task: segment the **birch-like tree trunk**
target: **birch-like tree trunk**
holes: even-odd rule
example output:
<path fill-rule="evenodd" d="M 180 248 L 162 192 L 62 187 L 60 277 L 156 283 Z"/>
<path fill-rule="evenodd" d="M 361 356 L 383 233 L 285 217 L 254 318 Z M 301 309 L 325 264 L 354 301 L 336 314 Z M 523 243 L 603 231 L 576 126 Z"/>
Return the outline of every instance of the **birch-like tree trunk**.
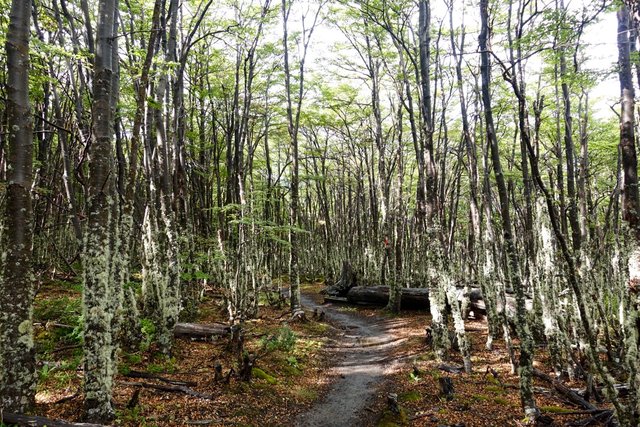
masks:
<path fill-rule="evenodd" d="M 488 6 L 489 0 L 480 0 L 481 29 L 479 40 L 481 61 L 482 93 L 487 138 L 490 146 L 492 162 L 498 191 L 505 249 L 508 260 L 506 278 L 516 292 L 517 297 L 516 322 L 521 343 L 520 362 L 518 367 L 520 379 L 520 392 L 522 404 L 527 417 L 536 418 L 539 413 L 535 403 L 532 385 L 533 340 L 527 322 L 523 284 L 521 279 L 517 254 L 514 242 L 508 194 L 501 162 L 497 137 L 495 132 L 490 91 L 491 77 L 489 56 L 490 52 L 489 41 L 489 15 Z"/>
<path fill-rule="evenodd" d="M 631 67 L 629 34 L 630 30 L 630 16 L 629 9 L 626 5 L 622 5 L 617 13 L 618 23 L 618 30 L 619 76 L 621 96 L 620 135 L 620 141 L 619 145 L 622 161 L 622 216 L 628 225 L 631 236 L 631 252 L 629 256 L 629 308 L 627 316 L 628 351 L 627 360 L 630 370 L 630 382 L 634 391 L 631 395 L 630 420 L 633 425 L 637 425 L 640 420 L 640 399 L 638 395 L 638 390 L 640 386 L 640 268 L 640 200 L 638 188 L 637 155 L 635 141 L 635 114 L 634 91 Z"/>
<path fill-rule="evenodd" d="M 31 190 L 32 180 L 33 121 L 29 101 L 29 42 L 31 2 L 23 0 L 12 0 L 9 25 L 5 46 L 7 57 L 7 105 L 8 142 L 6 210 L 4 214 L 4 221 L 0 222 L 0 246 L 2 251 L 0 258 L 0 411 L 25 412 L 34 405 L 37 380 L 35 369 L 35 352 L 33 344 L 33 302 L 35 291 L 31 257 L 33 236 Z"/>
<path fill-rule="evenodd" d="M 300 276 L 299 265 L 300 241 L 298 236 L 300 224 L 299 217 L 299 140 L 299 134 L 302 102 L 304 95 L 305 62 L 311 37 L 318 21 L 322 5 L 318 6 L 312 19 L 311 24 L 307 29 L 304 15 L 302 19 L 301 50 L 298 65 L 297 83 L 298 87 L 294 111 L 292 80 L 292 75 L 290 67 L 288 23 L 292 5 L 292 0 L 282 0 L 281 10 L 283 19 L 283 38 L 285 87 L 287 127 L 291 145 L 290 157 L 291 161 L 290 191 L 290 228 L 289 232 L 290 254 L 289 272 L 290 276 L 290 306 L 293 316 L 303 315 L 300 299 Z"/>
<path fill-rule="evenodd" d="M 84 404 L 85 418 L 92 422 L 104 422 L 114 418 L 112 399 L 113 376 L 115 372 L 114 347 L 117 341 L 111 326 L 117 313 L 113 309 L 119 305 L 113 301 L 120 296 L 115 285 L 114 250 L 117 246 L 117 219 L 114 214 L 116 210 L 114 154 L 112 145 L 114 132 L 113 123 L 113 95 L 118 89 L 113 86 L 117 57 L 116 19 L 118 0 L 100 0 L 99 5 L 99 16 L 94 65 L 93 98 L 92 114 L 93 118 L 91 145 L 89 151 L 89 187 L 88 214 L 83 257 L 84 273 L 83 311 L 84 323 L 84 366 L 85 378 L 84 387 L 85 399 Z"/>

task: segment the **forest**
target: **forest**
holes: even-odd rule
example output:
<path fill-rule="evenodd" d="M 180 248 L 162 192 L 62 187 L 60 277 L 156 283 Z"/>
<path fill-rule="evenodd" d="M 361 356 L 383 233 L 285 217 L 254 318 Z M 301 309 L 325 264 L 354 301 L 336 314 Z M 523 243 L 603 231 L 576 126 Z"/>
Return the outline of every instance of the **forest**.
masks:
<path fill-rule="evenodd" d="M 631 0 L 0 0 L 0 148 L 0 425 L 53 426 L 357 426 L 640 426 L 640 199 L 637 158 L 640 111 L 634 100 L 640 85 L 640 3 Z"/>

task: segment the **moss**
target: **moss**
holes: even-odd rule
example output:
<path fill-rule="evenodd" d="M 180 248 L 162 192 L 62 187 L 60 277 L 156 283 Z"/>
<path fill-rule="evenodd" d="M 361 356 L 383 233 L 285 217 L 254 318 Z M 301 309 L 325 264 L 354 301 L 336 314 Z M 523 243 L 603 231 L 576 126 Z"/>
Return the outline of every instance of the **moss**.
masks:
<path fill-rule="evenodd" d="M 309 322 L 303 324 L 303 328 L 304 328 L 306 332 L 314 334 L 324 334 L 328 332 L 330 328 L 328 324 L 320 322 Z"/>
<path fill-rule="evenodd" d="M 540 408 L 541 412 L 545 413 L 560 414 L 572 413 L 574 410 L 566 408 L 555 406 L 541 406 Z"/>
<path fill-rule="evenodd" d="M 260 379 L 264 380 L 268 383 L 272 385 L 278 384 L 276 378 L 259 368 L 254 367 L 252 370 L 252 375 L 257 378 Z"/>
<path fill-rule="evenodd" d="M 409 421 L 405 408 L 400 408 L 400 412 L 401 413 L 397 414 L 389 410 L 385 410 L 379 422 L 378 423 L 378 427 L 396 427 L 401 426 L 408 425 Z"/>
<path fill-rule="evenodd" d="M 141 363 L 142 359 L 141 355 L 133 353 L 125 353 L 124 355 L 124 359 L 130 364 L 136 364 Z"/>
<path fill-rule="evenodd" d="M 408 391 L 410 392 L 406 392 L 399 395 L 398 400 L 401 402 L 415 402 L 419 401 L 423 398 L 422 397 L 419 392 L 415 391 Z"/>
<path fill-rule="evenodd" d="M 484 390 L 495 393 L 500 393 L 500 394 L 504 392 L 503 388 L 499 386 L 488 386 L 484 388 L 486 389 Z"/>
<path fill-rule="evenodd" d="M 487 396 L 478 394 L 475 394 L 471 396 L 471 400 L 477 402 L 484 402 L 489 400 L 489 398 Z"/>
<path fill-rule="evenodd" d="M 302 371 L 296 366 L 294 366 L 287 364 L 282 367 L 282 371 L 284 372 L 286 376 L 295 377 L 300 376 L 302 375 Z"/>
<path fill-rule="evenodd" d="M 492 375 L 487 375 L 485 378 L 486 380 L 494 385 L 500 386 L 501 384 L 499 380 Z"/>
<path fill-rule="evenodd" d="M 316 391 L 312 389 L 306 388 L 301 386 L 297 386 L 292 389 L 292 395 L 296 398 L 300 400 L 307 401 L 312 401 L 317 399 L 318 395 Z"/>
<path fill-rule="evenodd" d="M 495 397 L 493 400 L 493 402 L 499 405 L 509 405 L 509 401 L 508 400 L 501 397 Z"/>

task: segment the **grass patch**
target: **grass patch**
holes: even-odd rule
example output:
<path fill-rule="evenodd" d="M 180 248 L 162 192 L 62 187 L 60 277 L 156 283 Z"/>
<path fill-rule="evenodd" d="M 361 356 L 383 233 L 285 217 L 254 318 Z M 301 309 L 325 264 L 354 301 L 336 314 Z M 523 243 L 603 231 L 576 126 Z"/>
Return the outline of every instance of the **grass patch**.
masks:
<path fill-rule="evenodd" d="M 485 396 L 486 395 L 475 394 L 471 396 L 471 400 L 477 402 L 485 402 L 489 400 L 489 397 Z"/>
<path fill-rule="evenodd" d="M 499 405 L 502 405 L 507 406 L 510 404 L 508 400 L 504 398 L 500 397 L 495 397 L 493 400 L 493 402 Z"/>
<path fill-rule="evenodd" d="M 77 326 L 79 318 L 81 314 L 81 301 L 79 297 L 75 298 L 65 296 L 56 298 L 36 300 L 34 304 L 34 320 L 38 322 L 54 322 L 68 325 L 72 327 Z"/>
<path fill-rule="evenodd" d="M 491 386 L 486 386 L 485 389 L 487 391 L 500 394 L 504 393 L 504 389 L 500 386 L 490 385 Z"/>
<path fill-rule="evenodd" d="M 153 374 L 166 373 L 170 374 L 176 372 L 176 360 L 174 357 L 168 358 L 164 355 L 160 355 L 156 358 L 160 359 L 160 363 L 149 363 L 147 366 L 147 371 Z"/>
<path fill-rule="evenodd" d="M 301 324 L 305 331 L 305 332 L 316 335 L 323 335 L 327 333 L 331 328 L 329 324 L 318 322 L 309 322 L 307 323 Z"/>
<path fill-rule="evenodd" d="M 415 402 L 419 401 L 423 398 L 422 397 L 419 392 L 415 391 L 411 391 L 400 394 L 397 399 L 401 402 Z"/>
<path fill-rule="evenodd" d="M 315 390 L 301 386 L 295 386 L 291 391 L 292 395 L 298 400 L 307 401 L 313 401 L 318 398 L 318 394 Z"/>
<path fill-rule="evenodd" d="M 571 413 L 576 411 L 571 409 L 555 406 L 541 406 L 540 409 L 543 413 L 562 414 Z"/>

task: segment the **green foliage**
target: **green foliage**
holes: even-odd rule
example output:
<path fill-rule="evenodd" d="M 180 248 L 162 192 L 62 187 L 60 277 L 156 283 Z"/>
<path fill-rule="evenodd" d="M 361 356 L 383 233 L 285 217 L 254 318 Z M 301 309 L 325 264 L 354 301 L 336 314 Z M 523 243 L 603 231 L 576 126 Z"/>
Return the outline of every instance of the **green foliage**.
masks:
<path fill-rule="evenodd" d="M 285 352 L 291 352 L 295 346 L 297 339 L 295 333 L 287 326 L 283 326 L 276 331 L 276 334 L 266 338 L 261 339 L 261 344 L 262 348 L 268 352 L 272 352 L 277 350 Z"/>
<path fill-rule="evenodd" d="M 79 298 L 73 298 L 65 296 L 59 298 L 55 298 L 44 300 L 37 300 L 34 305 L 34 318 L 36 321 L 43 322 L 51 321 L 72 326 L 77 325 L 81 312 L 81 302 Z"/>
<path fill-rule="evenodd" d="M 50 376 L 51 373 L 55 368 L 48 364 L 44 364 L 38 371 L 38 373 L 39 381 L 42 382 L 46 381 Z"/>
<path fill-rule="evenodd" d="M 299 367 L 297 358 L 294 356 L 290 356 L 286 358 L 287 363 L 292 367 L 297 368 Z"/>
<path fill-rule="evenodd" d="M 163 355 L 159 355 L 159 363 L 149 363 L 147 366 L 147 371 L 152 374 L 167 373 L 174 373 L 176 370 L 176 361 L 175 357 L 167 357 Z"/>
<path fill-rule="evenodd" d="M 152 320 L 144 317 L 141 321 L 141 325 L 142 329 L 143 339 L 140 346 L 142 351 L 147 350 L 155 338 L 156 330 L 155 324 Z"/>
<path fill-rule="evenodd" d="M 156 424 L 148 422 L 146 418 L 142 414 L 143 409 L 139 406 L 135 406 L 134 408 L 128 408 L 121 410 L 116 410 L 117 417 L 123 424 L 128 425 L 135 425 L 141 427 L 148 427 L 156 425 Z"/>
<path fill-rule="evenodd" d="M 421 400 L 422 398 L 421 394 L 417 391 L 411 391 L 400 394 L 397 399 L 401 402 L 416 402 Z"/>
<path fill-rule="evenodd" d="M 46 300 L 36 300 L 34 307 L 34 320 L 39 323 L 43 324 L 44 328 L 35 334 L 35 341 L 39 352 L 47 353 L 53 350 L 60 345 L 72 345 L 82 343 L 83 329 L 83 320 L 81 314 L 81 302 L 79 298 L 64 297 L 54 298 Z"/>
<path fill-rule="evenodd" d="M 421 377 L 415 373 L 413 372 L 412 371 L 409 375 L 410 379 L 411 380 L 415 382 L 419 382 L 421 379 Z"/>

